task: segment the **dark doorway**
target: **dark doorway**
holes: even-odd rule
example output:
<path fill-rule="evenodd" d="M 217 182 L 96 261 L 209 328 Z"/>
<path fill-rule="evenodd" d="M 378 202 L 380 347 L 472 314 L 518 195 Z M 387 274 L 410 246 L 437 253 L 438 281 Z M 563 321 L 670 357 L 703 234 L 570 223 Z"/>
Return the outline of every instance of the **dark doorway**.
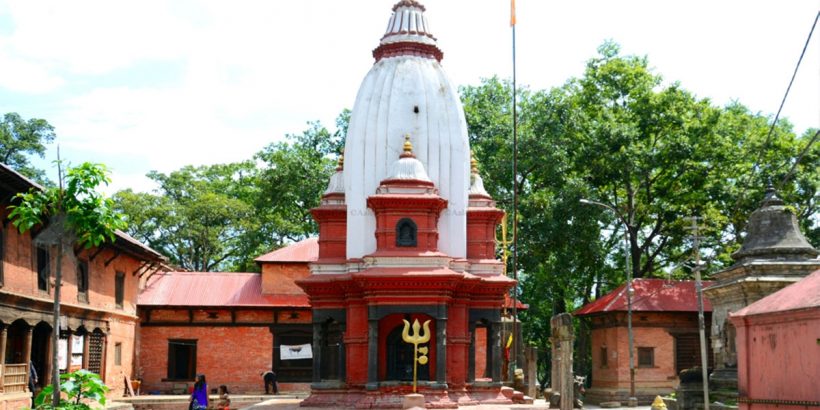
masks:
<path fill-rule="evenodd" d="M 31 359 L 38 376 L 37 388 L 41 388 L 50 383 L 50 378 L 48 374 L 48 365 L 50 358 L 52 327 L 47 322 L 40 322 L 34 327 L 32 341 Z"/>
<path fill-rule="evenodd" d="M 323 338 L 321 356 L 321 380 L 342 380 L 340 369 L 343 369 L 342 359 L 344 355 L 343 337 L 343 333 L 341 324 L 332 319 L 330 319 L 322 325 L 322 330 L 325 337 Z"/>
<path fill-rule="evenodd" d="M 386 358 L 387 370 L 386 379 L 396 381 L 413 381 L 413 362 L 414 346 L 403 341 L 402 336 L 402 332 L 404 325 L 402 324 L 393 329 L 388 335 L 386 341 Z M 417 368 L 418 380 L 430 380 L 430 372 L 429 363 L 424 365 L 419 364 Z M 429 347 L 429 342 L 423 345 Z"/>
<path fill-rule="evenodd" d="M 24 320 L 16 320 L 8 327 L 5 357 L 6 364 L 15 364 L 26 363 L 26 359 L 23 355 L 25 348 L 25 341 L 29 327 L 29 326 Z"/>

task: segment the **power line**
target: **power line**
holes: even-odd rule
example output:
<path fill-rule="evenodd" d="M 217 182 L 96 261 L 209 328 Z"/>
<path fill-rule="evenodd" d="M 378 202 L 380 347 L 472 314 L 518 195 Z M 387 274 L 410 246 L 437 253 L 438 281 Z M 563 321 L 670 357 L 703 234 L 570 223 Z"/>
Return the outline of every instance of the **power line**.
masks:
<path fill-rule="evenodd" d="M 782 99 L 778 110 L 768 132 L 766 139 L 759 149 L 757 158 L 746 181 L 745 186 L 741 186 L 741 191 L 736 202 L 736 207 L 739 206 L 748 189 L 748 184 L 753 174 L 760 164 L 764 153 L 768 147 L 775 128 L 783 107 L 793 84 L 802 61 L 809 44 L 818 21 L 820 18 L 820 11 L 818 11 L 804 45 L 786 90 Z M 811 142 L 807 147 L 811 147 Z M 785 177 L 781 184 L 786 180 Z"/>
<path fill-rule="evenodd" d="M 811 39 L 815 28 L 820 17 L 820 11 L 818 11 L 799 58 L 794 70 L 791 78 L 777 112 L 768 132 L 767 137 L 758 154 L 758 158 L 753 169 L 757 167 L 761 161 L 763 152 L 769 145 L 773 132 L 793 83 Z"/>

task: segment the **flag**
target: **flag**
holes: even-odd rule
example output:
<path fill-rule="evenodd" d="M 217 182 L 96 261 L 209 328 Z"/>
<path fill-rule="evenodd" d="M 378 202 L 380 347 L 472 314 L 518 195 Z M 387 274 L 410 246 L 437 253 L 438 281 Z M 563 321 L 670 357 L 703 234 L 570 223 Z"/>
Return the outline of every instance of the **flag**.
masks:
<path fill-rule="evenodd" d="M 516 22 L 515 4 L 515 0 L 511 0 L 511 11 L 510 26 L 515 26 Z"/>

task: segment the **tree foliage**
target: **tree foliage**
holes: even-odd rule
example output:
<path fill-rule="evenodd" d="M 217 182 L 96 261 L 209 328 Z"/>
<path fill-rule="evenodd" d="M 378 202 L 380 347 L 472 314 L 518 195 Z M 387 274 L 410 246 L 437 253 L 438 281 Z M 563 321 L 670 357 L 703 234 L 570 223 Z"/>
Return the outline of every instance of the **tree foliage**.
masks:
<path fill-rule="evenodd" d="M 731 262 L 729 254 L 740 246 L 746 219 L 761 201 L 767 178 L 780 182 L 814 131 L 798 138 L 787 121 L 781 120 L 767 141 L 770 118 L 751 112 L 737 101 L 721 108 L 686 91 L 679 83 L 667 83 L 649 68 L 648 58 L 621 55 L 617 45 L 608 41 L 599 48 L 599 55 L 588 61 L 584 74 L 550 90 L 518 89 L 519 124 L 518 133 L 519 240 L 518 244 L 522 299 L 531 306 L 523 315 L 528 339 L 542 347 L 548 344 L 550 316 L 579 307 L 624 281 L 625 258 L 629 256 L 633 277 L 688 276 L 680 267 L 692 254 L 684 217 L 698 215 L 704 218 L 706 256 L 713 258 L 712 272 Z M 479 160 L 488 190 L 510 212 L 512 147 L 511 83 L 491 77 L 478 86 L 461 87 L 471 144 Z M 816 146 L 805 155 L 792 178 L 780 187 L 781 196 L 796 208 L 807 233 L 817 232 L 811 217 L 816 211 L 820 163 Z M 582 198 L 603 202 L 616 211 L 578 203 Z M 583 370 L 588 363 L 588 357 L 576 359 Z M 624 228 L 628 238 L 628 251 L 623 250 Z"/>
<path fill-rule="evenodd" d="M 45 152 L 45 144 L 51 143 L 55 139 L 54 128 L 45 120 L 36 118 L 25 120 L 18 113 L 6 113 L 0 121 L 0 162 L 8 165 L 22 174 L 46 185 L 50 183 L 45 176 L 45 172 L 32 166 L 27 155 L 36 155 L 43 159 Z"/>
<path fill-rule="evenodd" d="M 338 131 L 332 133 L 317 122 L 308 123 L 309 128 L 299 135 L 287 135 L 283 141 L 272 143 L 253 156 L 253 160 L 236 163 L 195 167 L 187 166 L 167 174 L 152 172 L 147 175 L 159 185 L 155 192 L 145 193 L 124 190 L 113 195 L 119 209 L 126 215 L 130 225 L 129 233 L 167 256 L 173 264 L 191 271 L 253 271 L 259 269 L 253 260 L 264 253 L 315 233 L 317 228 L 308 211 L 317 205 L 333 168 L 333 157 L 340 149 L 350 111 L 344 111 L 337 122 Z"/>

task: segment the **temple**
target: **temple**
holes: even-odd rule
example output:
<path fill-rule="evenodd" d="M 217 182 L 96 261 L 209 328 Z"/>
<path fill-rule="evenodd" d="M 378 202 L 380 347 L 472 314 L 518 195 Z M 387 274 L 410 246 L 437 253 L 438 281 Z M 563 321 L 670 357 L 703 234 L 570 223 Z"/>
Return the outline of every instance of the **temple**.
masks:
<path fill-rule="evenodd" d="M 511 404 L 510 398 L 502 394 L 502 310 L 506 295 L 515 282 L 504 275 L 504 265 L 496 259 L 495 232 L 504 214 L 485 190 L 476 164 L 471 162 L 465 117 L 458 95 L 439 64 L 443 55 L 429 29 L 423 6 L 413 0 L 402 0 L 394 6 L 387 30 L 373 54 L 376 61 L 362 83 L 353 109 L 344 154 L 319 206 L 311 211 L 319 227 L 319 255 L 308 277 L 297 281 L 309 297 L 312 311 L 314 361 L 311 395 L 302 406 L 401 407 L 401 397 L 412 390 L 413 346 L 402 340 L 404 321 L 429 322 L 428 361 L 418 366 L 419 392 L 424 394 L 428 407 L 449 408 L 478 403 Z"/>

